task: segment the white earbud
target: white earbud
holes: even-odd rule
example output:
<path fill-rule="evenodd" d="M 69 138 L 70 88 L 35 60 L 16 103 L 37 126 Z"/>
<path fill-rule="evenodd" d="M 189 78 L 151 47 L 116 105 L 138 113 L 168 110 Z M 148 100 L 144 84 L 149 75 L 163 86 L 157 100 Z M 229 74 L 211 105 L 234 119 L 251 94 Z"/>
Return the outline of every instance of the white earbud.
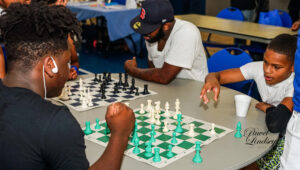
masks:
<path fill-rule="evenodd" d="M 50 56 L 53 62 L 54 66 L 54 68 L 52 70 L 53 73 L 58 73 L 58 68 L 55 61 L 52 56 Z"/>

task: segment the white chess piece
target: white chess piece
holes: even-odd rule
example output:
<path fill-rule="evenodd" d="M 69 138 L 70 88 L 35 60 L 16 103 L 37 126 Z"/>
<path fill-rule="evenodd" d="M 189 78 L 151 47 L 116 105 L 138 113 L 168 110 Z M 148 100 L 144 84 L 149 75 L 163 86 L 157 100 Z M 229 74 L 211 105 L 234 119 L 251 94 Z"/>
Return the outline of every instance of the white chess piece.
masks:
<path fill-rule="evenodd" d="M 156 120 L 155 124 L 157 125 L 161 125 L 160 119 L 160 115 L 158 114 L 155 115 Z"/>
<path fill-rule="evenodd" d="M 180 102 L 178 98 L 177 98 L 175 102 L 175 108 L 179 107 L 177 108 L 179 108 L 180 106 Z"/>
<path fill-rule="evenodd" d="M 189 125 L 189 130 L 188 134 L 190 137 L 194 137 L 195 134 L 194 129 L 195 125 L 192 123 L 190 124 Z"/>
<path fill-rule="evenodd" d="M 167 101 L 165 104 L 165 115 L 166 117 L 170 116 L 169 107 L 169 103 Z"/>
<path fill-rule="evenodd" d="M 85 109 L 85 108 L 89 107 L 87 105 L 86 98 L 83 98 L 81 107 Z"/>
<path fill-rule="evenodd" d="M 71 86 L 68 86 L 68 95 L 71 96 L 72 94 L 71 90 Z"/>
<path fill-rule="evenodd" d="M 152 124 L 156 122 L 155 118 L 155 114 L 152 113 L 151 115 L 150 122 Z"/>
<path fill-rule="evenodd" d="M 81 77 L 79 80 L 79 91 L 82 91 L 83 89 L 83 83 Z"/>
<path fill-rule="evenodd" d="M 144 104 L 141 104 L 141 108 L 139 112 L 140 114 L 144 114 L 145 112 L 144 108 Z"/>
<path fill-rule="evenodd" d="M 83 93 L 84 92 L 80 91 L 80 101 L 84 100 L 83 99 Z"/>
<path fill-rule="evenodd" d="M 152 100 L 147 100 L 148 106 L 147 104 L 147 109 L 146 110 L 150 112 L 150 110 L 152 107 Z"/>
<path fill-rule="evenodd" d="M 161 106 L 157 105 L 155 107 L 155 112 L 156 114 L 160 114 L 160 107 Z"/>
<path fill-rule="evenodd" d="M 216 124 L 212 123 L 211 128 L 211 132 L 210 133 L 211 135 L 215 135 L 216 134 L 215 129 L 215 125 Z"/>
<path fill-rule="evenodd" d="M 169 131 L 168 127 L 168 123 L 166 119 L 164 122 L 164 125 L 163 132 L 168 132 Z"/>
<path fill-rule="evenodd" d="M 83 97 L 86 97 L 87 95 L 86 87 L 83 87 Z"/>

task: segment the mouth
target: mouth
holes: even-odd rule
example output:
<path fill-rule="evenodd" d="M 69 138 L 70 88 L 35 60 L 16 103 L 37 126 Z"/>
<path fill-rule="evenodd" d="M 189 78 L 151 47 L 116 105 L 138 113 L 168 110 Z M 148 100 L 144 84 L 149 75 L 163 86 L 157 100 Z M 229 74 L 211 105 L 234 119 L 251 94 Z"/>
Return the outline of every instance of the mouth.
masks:
<path fill-rule="evenodd" d="M 268 82 L 272 81 L 273 78 L 265 75 L 266 76 L 264 76 L 266 81 Z"/>

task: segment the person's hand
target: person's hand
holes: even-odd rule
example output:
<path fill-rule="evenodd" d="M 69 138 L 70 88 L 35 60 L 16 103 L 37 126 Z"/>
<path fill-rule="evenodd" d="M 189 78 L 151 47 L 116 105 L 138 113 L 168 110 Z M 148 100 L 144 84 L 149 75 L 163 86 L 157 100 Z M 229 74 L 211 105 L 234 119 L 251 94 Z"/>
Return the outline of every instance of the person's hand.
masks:
<path fill-rule="evenodd" d="M 255 107 L 260 110 L 264 112 L 266 112 L 266 110 L 270 107 L 274 105 L 272 105 L 264 102 L 260 102 L 256 104 Z"/>
<path fill-rule="evenodd" d="M 119 103 L 114 103 L 108 106 L 105 118 L 108 126 L 111 132 L 111 135 L 114 136 L 120 137 L 124 137 L 128 138 L 132 131 L 134 127 L 135 121 L 135 116 L 131 108 L 127 107 L 125 104 L 118 102 Z"/>
<path fill-rule="evenodd" d="M 207 96 L 207 93 L 211 91 L 213 91 L 214 95 L 214 100 L 217 101 L 218 99 L 218 98 L 220 91 L 220 85 L 219 81 L 215 78 L 215 76 L 211 74 L 206 77 L 205 83 L 202 88 L 200 95 L 200 99 L 202 99 L 206 105 L 209 101 L 209 100 Z"/>
<path fill-rule="evenodd" d="M 295 21 L 292 26 L 291 29 L 293 31 L 297 31 L 299 29 L 300 25 L 300 20 L 296 21 Z"/>
<path fill-rule="evenodd" d="M 136 57 L 133 57 L 133 59 L 125 61 L 124 66 L 124 67 L 127 72 L 132 68 L 137 67 Z"/>
<path fill-rule="evenodd" d="M 73 80 L 77 78 L 78 75 L 75 69 L 76 68 L 71 68 L 70 71 L 69 76 L 69 80 Z"/>

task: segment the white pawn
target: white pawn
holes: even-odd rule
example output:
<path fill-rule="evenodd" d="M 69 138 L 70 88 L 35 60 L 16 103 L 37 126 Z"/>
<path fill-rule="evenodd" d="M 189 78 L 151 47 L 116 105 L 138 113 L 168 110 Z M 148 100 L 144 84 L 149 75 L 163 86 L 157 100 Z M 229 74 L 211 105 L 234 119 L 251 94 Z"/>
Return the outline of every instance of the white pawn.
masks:
<path fill-rule="evenodd" d="M 147 100 L 148 106 L 147 104 L 147 109 L 146 110 L 150 112 L 150 110 L 152 107 L 152 100 Z"/>
<path fill-rule="evenodd" d="M 139 112 L 140 114 L 144 114 L 145 112 L 144 108 L 144 104 L 141 104 L 141 108 Z"/>
<path fill-rule="evenodd" d="M 71 86 L 68 86 L 68 95 L 71 96 L 72 94 L 71 90 Z"/>
<path fill-rule="evenodd" d="M 190 137 L 194 137 L 195 134 L 194 129 L 195 125 L 192 123 L 190 124 L 189 125 L 189 130 L 188 134 Z"/>
<path fill-rule="evenodd" d="M 160 119 L 160 115 L 158 114 L 157 113 L 155 117 L 156 119 L 155 125 L 156 124 L 157 125 L 161 125 Z"/>
<path fill-rule="evenodd" d="M 83 83 L 81 77 L 79 80 L 79 90 L 82 91 L 83 89 Z"/>
<path fill-rule="evenodd" d="M 80 101 L 84 100 L 83 99 L 83 93 L 84 92 L 80 91 Z"/>
<path fill-rule="evenodd" d="M 164 125 L 163 132 L 168 132 L 169 131 L 168 127 L 168 123 L 166 119 L 164 122 Z"/>
<path fill-rule="evenodd" d="M 215 129 L 215 125 L 216 124 L 212 123 L 211 129 L 211 133 L 210 131 L 211 135 L 215 135 L 216 134 Z"/>
<path fill-rule="evenodd" d="M 175 108 L 179 107 L 177 108 L 179 108 L 180 104 L 180 102 L 178 98 L 177 98 L 175 102 Z"/>
<path fill-rule="evenodd" d="M 165 116 L 168 116 L 166 117 L 170 116 L 169 107 L 169 103 L 167 101 L 165 104 Z"/>
<path fill-rule="evenodd" d="M 81 107 L 85 109 L 85 108 L 89 107 L 87 105 L 86 99 L 84 98 L 83 98 Z"/>
<path fill-rule="evenodd" d="M 151 114 L 150 123 L 152 124 L 156 122 L 155 118 L 155 114 Z"/>

